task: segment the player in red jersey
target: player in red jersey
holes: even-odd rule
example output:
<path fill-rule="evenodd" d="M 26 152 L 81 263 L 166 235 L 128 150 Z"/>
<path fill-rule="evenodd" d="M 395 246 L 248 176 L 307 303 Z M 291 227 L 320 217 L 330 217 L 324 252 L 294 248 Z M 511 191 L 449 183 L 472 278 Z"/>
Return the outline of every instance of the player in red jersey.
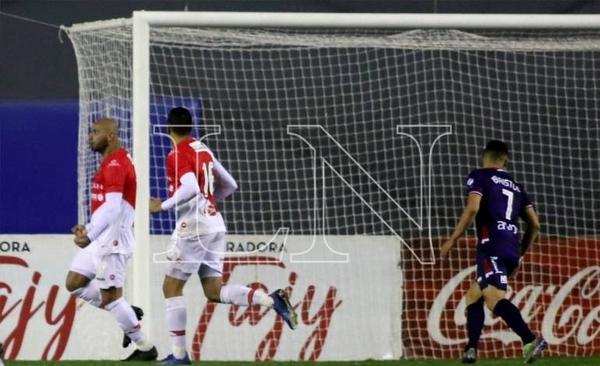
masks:
<path fill-rule="evenodd" d="M 81 248 L 72 263 L 66 281 L 66 288 L 74 295 L 97 307 L 109 311 L 114 317 L 129 339 L 135 343 L 137 349 L 124 361 L 154 361 L 157 357 L 157 350 L 141 331 L 136 312 L 123 297 L 123 288 L 127 271 L 127 263 L 134 250 L 135 244 L 133 232 L 134 212 L 136 192 L 136 179 L 135 170 L 127 151 L 121 147 L 118 139 L 119 133 L 116 122 L 112 119 L 100 119 L 92 125 L 89 141 L 92 150 L 102 154 L 103 160 L 92 182 L 91 197 L 91 220 L 85 225 L 77 224 L 71 229 L 75 235 L 74 242 Z"/>
<path fill-rule="evenodd" d="M 269 295 L 259 289 L 254 289 L 236 284 L 223 285 L 222 278 L 226 226 L 215 202 L 228 196 L 237 189 L 237 184 L 228 172 L 215 158 L 211 150 L 202 142 L 191 137 L 192 127 L 192 116 L 187 109 L 179 107 L 171 110 L 167 122 L 174 147 L 167 157 L 167 172 L 170 198 L 164 201 L 153 198 L 150 203 L 150 213 L 156 213 L 166 210 L 174 209 L 176 213 L 176 227 L 172 236 L 172 246 L 168 254 L 169 262 L 163 284 L 163 292 L 166 300 L 167 324 L 172 344 L 172 353 L 163 360 L 163 364 L 191 364 L 186 349 L 186 319 L 187 315 L 183 290 L 185 284 L 192 274 L 199 274 L 205 296 L 209 301 L 246 306 L 257 304 L 273 308 L 293 330 L 297 324 L 297 316 L 284 291 L 278 290 Z"/>

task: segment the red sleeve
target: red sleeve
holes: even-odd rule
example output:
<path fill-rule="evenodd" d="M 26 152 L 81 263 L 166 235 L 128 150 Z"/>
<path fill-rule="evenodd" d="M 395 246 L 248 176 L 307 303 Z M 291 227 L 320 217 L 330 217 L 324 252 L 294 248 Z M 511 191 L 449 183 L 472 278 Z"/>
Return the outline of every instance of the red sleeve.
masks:
<path fill-rule="evenodd" d="M 167 160 L 167 166 L 171 167 L 173 174 L 176 178 L 178 182 L 182 176 L 187 173 L 191 172 L 195 174 L 195 172 L 193 169 L 193 165 L 185 152 L 179 151 L 168 155 Z"/>
<path fill-rule="evenodd" d="M 110 193 L 114 192 L 123 193 L 126 179 L 126 175 L 125 168 L 122 164 L 117 161 L 113 160 L 107 165 L 103 168 L 103 172 L 105 188 L 105 193 Z"/>

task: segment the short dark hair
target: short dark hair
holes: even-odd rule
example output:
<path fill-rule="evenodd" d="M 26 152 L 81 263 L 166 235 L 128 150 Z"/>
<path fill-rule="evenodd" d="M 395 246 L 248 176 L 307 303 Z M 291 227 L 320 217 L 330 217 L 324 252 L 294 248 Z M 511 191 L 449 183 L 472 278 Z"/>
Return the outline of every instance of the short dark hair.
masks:
<path fill-rule="evenodd" d="M 179 136 L 186 136 L 191 134 L 192 130 L 192 116 L 189 110 L 185 108 L 181 107 L 177 107 L 172 109 L 169 113 L 167 120 L 167 124 L 170 131 Z"/>
<path fill-rule="evenodd" d="M 499 140 L 490 140 L 487 144 L 482 154 L 490 156 L 493 160 L 499 160 L 505 157 L 508 158 L 509 152 L 507 145 L 503 142 Z"/>

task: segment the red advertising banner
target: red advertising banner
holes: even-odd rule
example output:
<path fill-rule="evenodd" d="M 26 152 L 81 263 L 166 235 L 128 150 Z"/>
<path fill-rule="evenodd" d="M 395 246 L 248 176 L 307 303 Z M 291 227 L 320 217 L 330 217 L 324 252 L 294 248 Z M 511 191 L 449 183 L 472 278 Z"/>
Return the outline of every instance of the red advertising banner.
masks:
<path fill-rule="evenodd" d="M 596 239 L 578 238 L 574 239 L 542 239 L 526 256 L 520 271 L 509 283 L 507 298 L 516 305 L 534 333 L 542 335 L 550 345 L 543 355 L 571 355 L 582 356 L 600 353 L 600 259 L 600 242 Z M 412 258 L 408 252 L 404 253 L 404 308 L 402 318 L 404 356 L 408 358 L 460 358 L 467 340 L 465 305 L 464 295 L 475 278 L 475 242 L 473 238 L 459 242 L 450 254 L 449 259 L 430 265 L 422 265 Z M 506 357 L 519 357 L 523 354 L 521 340 L 501 320 L 486 310 L 486 319 L 479 348 L 479 357 L 493 358 Z M 429 248 L 429 243 L 413 243 L 413 248 L 425 250 Z M 442 239 L 433 242 L 436 249 L 441 245 Z"/>

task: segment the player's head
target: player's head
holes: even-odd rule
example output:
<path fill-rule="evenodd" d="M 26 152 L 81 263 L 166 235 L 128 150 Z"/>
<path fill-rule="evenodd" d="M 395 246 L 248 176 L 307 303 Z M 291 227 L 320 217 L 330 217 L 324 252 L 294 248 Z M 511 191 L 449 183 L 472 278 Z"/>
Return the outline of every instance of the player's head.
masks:
<path fill-rule="evenodd" d="M 103 154 L 109 148 L 119 147 L 119 139 L 118 141 L 119 133 L 117 124 L 114 119 L 104 118 L 96 121 L 92 125 L 89 137 L 89 143 L 92 150 Z"/>
<path fill-rule="evenodd" d="M 181 107 L 177 107 L 170 110 L 167 120 L 167 122 L 169 133 L 173 134 L 179 137 L 185 137 L 190 135 L 192 131 L 192 118 L 191 114 L 188 109 Z"/>
<path fill-rule="evenodd" d="M 490 140 L 487 144 L 482 154 L 482 161 L 484 166 L 504 168 L 507 166 L 508 162 L 509 153 L 507 145 L 503 142 L 498 140 Z"/>

